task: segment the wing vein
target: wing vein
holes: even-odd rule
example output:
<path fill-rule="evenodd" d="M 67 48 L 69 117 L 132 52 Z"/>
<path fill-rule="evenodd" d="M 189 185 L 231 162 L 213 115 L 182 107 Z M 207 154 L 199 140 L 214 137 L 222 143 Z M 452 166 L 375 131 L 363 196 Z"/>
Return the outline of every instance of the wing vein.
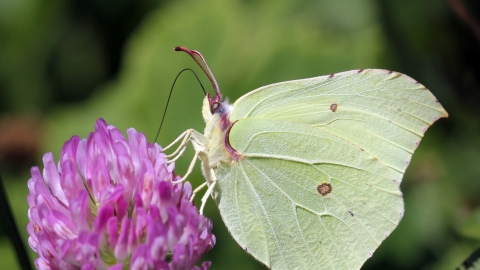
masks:
<path fill-rule="evenodd" d="M 280 90 L 273 94 L 260 100 L 256 104 L 251 107 L 251 110 L 247 113 L 245 117 L 249 117 L 252 111 L 262 103 L 266 101 L 267 100 L 284 93 L 287 92 L 291 91 L 292 92 L 300 90 L 307 91 L 314 89 L 316 89 L 322 87 L 322 88 L 327 86 L 333 83 L 339 81 L 337 80 L 329 80 L 325 81 L 321 81 L 315 84 L 291 89 L 283 88 L 287 90 L 281 91 Z M 321 95 L 313 95 L 314 97 L 317 96 L 323 96 L 328 95 L 329 92 L 336 91 L 339 89 L 341 89 L 351 85 L 356 84 L 356 82 L 352 82 L 354 83 L 343 85 L 340 87 L 335 88 L 328 92 L 320 94 Z M 277 101 L 269 103 L 269 106 L 265 106 L 267 109 L 267 107 L 271 107 L 277 104 L 282 102 L 282 100 Z M 358 82 L 364 82 L 362 81 L 369 79 L 367 78 Z M 261 88 L 256 91 L 263 89 Z M 323 76 L 321 77 L 325 77 L 327 76 Z"/>
<path fill-rule="evenodd" d="M 318 216 L 318 218 L 320 222 L 328 233 L 329 236 L 332 242 L 337 250 L 338 254 L 342 254 L 342 253 L 339 247 L 334 239 L 333 240 L 332 234 L 328 229 L 323 220 L 321 216 Z M 349 269 L 351 268 L 349 266 L 345 264 L 348 270 Z M 344 262 L 344 260 L 340 260 L 343 262 Z M 328 255 L 330 255 L 329 253 Z"/>
<path fill-rule="evenodd" d="M 315 257 L 313 253 L 310 248 L 310 247 L 306 241 L 305 236 L 302 229 L 301 228 L 299 223 L 297 209 L 295 205 L 293 205 L 293 210 L 296 216 L 296 221 L 297 227 L 302 237 L 302 239 L 306 247 L 312 258 L 316 258 Z"/>
<path fill-rule="evenodd" d="M 236 180 L 237 178 L 235 177 L 235 195 L 237 215 L 240 216 L 240 210 L 239 208 L 240 204 L 238 198 L 238 181 Z M 241 224 L 240 229 L 241 227 L 242 237 L 244 240 L 245 238 L 245 234 L 243 222 L 243 221 L 244 220 L 239 218 Z M 242 248 L 244 248 L 243 246 Z"/>
<path fill-rule="evenodd" d="M 354 215 L 354 217 L 362 227 L 366 233 L 370 236 L 371 239 L 378 247 L 380 244 L 370 232 L 358 218 L 358 217 Z M 343 206 L 344 210 L 350 209 L 348 207 L 339 200 L 332 196 L 332 199 L 336 201 L 339 205 Z M 358 238 L 358 233 L 354 230 L 353 230 L 351 226 L 347 224 L 344 220 L 340 219 L 344 224 L 350 228 L 357 238 Z M 351 202 L 350 199 L 349 201 Z"/>
<path fill-rule="evenodd" d="M 388 179 L 388 178 L 382 175 L 380 175 L 371 171 L 353 166 L 346 164 L 332 162 L 320 161 L 310 161 L 302 159 L 284 156 L 279 155 L 257 154 L 244 154 L 244 157 L 253 158 L 269 158 L 276 159 L 285 160 L 306 164 L 313 165 L 322 164 L 326 164 L 342 166 L 359 170 L 371 173 L 371 174 L 384 178 Z"/>
<path fill-rule="evenodd" d="M 275 231 L 268 215 L 266 209 L 265 209 L 259 196 L 252 184 L 252 183 L 249 178 L 244 169 L 243 166 L 239 165 L 246 180 L 250 188 L 255 196 L 259 202 L 259 204 L 268 222 L 274 238 L 280 253 L 282 259 L 284 263 L 284 265 L 287 265 L 285 259 L 282 248 L 281 247 L 279 242 Z"/>
<path fill-rule="evenodd" d="M 372 195 L 367 193 L 364 191 L 345 181 L 335 177 L 334 179 L 339 181 L 357 190 L 363 194 L 373 199 L 375 199 Z M 376 212 L 384 218 L 394 224 L 398 225 L 398 223 L 391 220 L 386 217 L 385 217 L 379 212 L 375 209 L 367 205 L 365 206 Z M 388 205 L 386 205 L 390 210 L 395 211 L 396 211 L 395 209 Z M 371 187 L 377 188 L 376 187 L 372 185 Z M 381 191 L 383 190 L 381 189 L 377 189 Z M 344 197 L 347 199 L 349 198 Z M 350 199 L 349 201 L 351 201 Z"/>

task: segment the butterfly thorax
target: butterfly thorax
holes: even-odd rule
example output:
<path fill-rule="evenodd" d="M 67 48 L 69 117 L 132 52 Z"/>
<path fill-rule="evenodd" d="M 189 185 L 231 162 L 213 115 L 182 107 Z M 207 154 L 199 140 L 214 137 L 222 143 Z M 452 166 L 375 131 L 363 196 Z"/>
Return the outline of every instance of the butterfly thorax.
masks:
<path fill-rule="evenodd" d="M 211 114 L 209 99 L 205 98 L 202 111 L 206 126 L 204 132 L 204 136 L 207 138 L 208 142 L 205 149 L 208 155 L 208 159 L 211 167 L 216 167 L 223 163 L 231 163 L 239 159 L 240 155 L 229 145 L 228 136 L 230 129 L 234 123 L 230 122 L 229 118 L 232 106 L 226 101 L 222 102 L 218 108 Z"/>

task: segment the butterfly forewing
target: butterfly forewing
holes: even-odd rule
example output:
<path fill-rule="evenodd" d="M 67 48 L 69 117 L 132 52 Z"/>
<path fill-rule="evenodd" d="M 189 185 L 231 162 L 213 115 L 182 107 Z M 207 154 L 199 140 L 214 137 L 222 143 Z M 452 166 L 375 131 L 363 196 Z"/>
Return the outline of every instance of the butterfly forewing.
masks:
<path fill-rule="evenodd" d="M 384 70 L 355 70 L 336 74 L 308 79 L 278 83 L 260 88 L 247 94 L 236 101 L 230 118 L 231 122 L 243 118 L 250 118 L 273 119 L 305 124 L 334 134 L 358 146 L 387 165 L 393 173 L 396 181 L 400 182 L 413 154 L 427 128 L 440 117 L 447 117 L 446 112 L 431 93 L 425 87 L 406 75 Z"/>

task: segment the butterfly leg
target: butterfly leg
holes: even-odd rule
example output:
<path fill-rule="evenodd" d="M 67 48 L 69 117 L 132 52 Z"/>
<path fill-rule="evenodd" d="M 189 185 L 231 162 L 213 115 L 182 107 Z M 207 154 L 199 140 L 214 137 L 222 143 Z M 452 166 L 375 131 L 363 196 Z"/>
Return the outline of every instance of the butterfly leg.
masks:
<path fill-rule="evenodd" d="M 169 164 L 176 161 L 177 160 L 182 156 L 185 151 L 187 147 L 188 142 L 187 144 L 184 145 L 181 149 L 179 153 L 173 158 L 167 161 L 168 165 Z M 173 155 L 173 154 L 169 156 L 166 157 L 168 158 Z"/>
<path fill-rule="evenodd" d="M 206 181 L 195 189 L 192 193 L 192 198 L 191 196 L 190 200 L 192 203 L 193 199 L 200 191 L 201 190 L 210 183 L 212 184 L 208 187 L 208 188 L 206 193 L 203 196 L 201 202 L 202 200 L 202 204 L 200 208 L 203 212 L 203 206 L 204 208 L 206 201 L 207 203 L 208 195 L 210 195 L 212 192 L 213 188 L 215 185 L 217 181 L 213 179 L 209 176 L 210 178 L 205 177 L 209 180 Z M 208 175 L 212 175 L 213 174 L 213 170 L 209 169 L 211 170 L 211 173 Z"/>
<path fill-rule="evenodd" d="M 213 170 L 209 167 L 208 156 L 205 150 L 207 140 L 202 134 L 192 129 L 189 129 L 183 133 L 177 138 L 169 145 L 164 149 L 167 149 L 182 140 L 182 141 L 178 148 L 171 154 L 166 157 L 175 157 L 167 162 L 172 163 L 182 156 L 188 145 L 191 142 L 195 150 L 195 154 L 191 162 L 187 171 L 181 179 L 177 181 L 172 181 L 173 184 L 181 183 L 190 175 L 198 158 L 202 160 L 203 165 L 202 170 L 207 180 L 206 182 L 199 186 L 193 191 L 191 196 L 190 201 L 193 201 L 195 195 L 199 193 L 204 187 L 208 185 L 208 188 L 201 200 L 202 202 L 200 209 L 200 214 L 203 214 L 203 210 L 209 195 L 211 195 L 214 188 L 216 184 L 216 180 L 214 176 Z"/>
<path fill-rule="evenodd" d="M 207 200 L 208 200 L 209 195 L 211 195 L 214 188 L 217 182 L 215 181 L 213 181 L 209 186 L 207 190 L 201 200 L 202 203 L 199 212 L 202 216 L 203 214 L 203 210 Z"/>
<path fill-rule="evenodd" d="M 195 154 L 191 162 L 187 171 L 181 179 L 177 181 L 172 181 L 173 184 L 181 183 L 188 177 L 193 170 L 195 164 L 200 154 L 204 152 L 206 139 L 203 135 L 192 129 L 188 129 L 185 133 L 181 146 L 176 150 L 181 149 L 175 158 L 167 162 L 173 162 L 183 155 L 184 152 L 189 143 L 191 142 L 195 150 Z M 175 140 L 178 142 L 182 136 L 180 136 Z"/>
<path fill-rule="evenodd" d="M 181 179 L 176 181 L 172 181 L 173 184 L 175 184 L 183 182 L 189 175 L 192 171 L 197 160 L 199 153 L 200 152 L 195 152 L 195 154 L 191 162 L 187 171 Z M 168 162 L 172 162 L 174 161 L 183 154 L 184 149 L 178 156 L 170 161 Z"/>
<path fill-rule="evenodd" d="M 169 145 L 162 150 L 164 151 L 168 149 L 174 145 L 179 141 L 182 139 L 183 139 L 181 143 L 174 152 L 166 156 L 168 158 L 177 155 L 178 152 L 184 150 L 190 141 L 191 133 L 192 135 L 193 131 L 194 130 L 190 129 L 184 132 L 178 137 Z"/>
<path fill-rule="evenodd" d="M 208 188 L 201 200 L 200 214 L 203 214 L 203 210 L 209 197 L 212 193 L 217 181 L 215 174 L 209 163 L 208 156 L 204 151 L 199 157 L 202 161 L 202 171 L 206 179 L 206 182 L 197 188 L 198 191 L 205 187 L 205 185 L 208 185 Z"/>
<path fill-rule="evenodd" d="M 190 201 L 193 201 L 195 196 L 207 185 L 207 182 L 205 182 L 199 186 L 194 190 L 193 189 L 192 195 L 190 199 Z"/>
<path fill-rule="evenodd" d="M 201 145 L 197 145 L 193 141 L 194 147 L 199 150 L 199 158 L 202 162 L 202 171 L 206 181 L 201 185 L 194 190 L 192 196 L 191 201 L 193 201 L 194 196 L 198 193 L 204 188 L 208 185 L 208 188 L 201 200 L 201 204 L 199 212 L 203 215 L 203 210 L 209 197 L 212 193 L 215 186 L 216 186 L 217 180 L 214 172 L 210 165 L 208 157 L 208 153 L 204 151 L 203 152 L 204 148 L 200 149 Z M 203 135 L 200 139 L 204 138 Z"/>

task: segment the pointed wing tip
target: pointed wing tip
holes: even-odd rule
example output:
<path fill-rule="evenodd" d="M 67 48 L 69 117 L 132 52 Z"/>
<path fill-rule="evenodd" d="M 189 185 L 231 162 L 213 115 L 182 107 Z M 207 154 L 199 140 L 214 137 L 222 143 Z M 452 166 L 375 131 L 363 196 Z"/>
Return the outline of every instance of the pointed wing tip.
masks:
<path fill-rule="evenodd" d="M 440 107 L 440 111 L 439 109 L 441 116 L 438 118 L 448 118 L 449 114 L 448 113 L 444 108 L 440 102 L 436 97 L 434 97 L 435 99 L 435 103 Z M 433 96 L 433 93 L 432 94 Z"/>
<path fill-rule="evenodd" d="M 442 118 L 448 118 L 449 116 L 448 112 L 447 111 L 443 109 L 443 106 L 442 109 L 440 112 L 438 116 L 436 116 L 430 124 L 431 125 L 438 120 Z"/>
<path fill-rule="evenodd" d="M 437 116 L 425 126 L 424 126 L 423 130 L 420 134 L 420 138 L 423 138 L 427 130 L 437 121 L 442 118 L 448 118 L 449 114 L 442 108 L 443 109 L 439 115 Z M 419 143 L 419 141 L 417 144 L 417 148 Z"/>

